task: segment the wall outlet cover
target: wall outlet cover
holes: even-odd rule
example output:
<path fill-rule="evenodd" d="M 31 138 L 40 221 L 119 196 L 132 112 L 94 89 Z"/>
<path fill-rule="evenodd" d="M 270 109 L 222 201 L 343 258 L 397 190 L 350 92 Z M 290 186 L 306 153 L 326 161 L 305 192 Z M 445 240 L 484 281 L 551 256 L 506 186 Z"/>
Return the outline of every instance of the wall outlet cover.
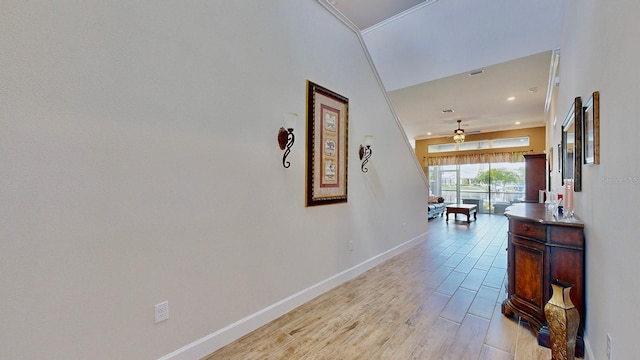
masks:
<path fill-rule="evenodd" d="M 169 316 L 169 306 L 168 301 L 166 301 L 155 305 L 154 310 L 155 308 L 155 322 L 158 323 L 162 321 L 168 320 Z"/>

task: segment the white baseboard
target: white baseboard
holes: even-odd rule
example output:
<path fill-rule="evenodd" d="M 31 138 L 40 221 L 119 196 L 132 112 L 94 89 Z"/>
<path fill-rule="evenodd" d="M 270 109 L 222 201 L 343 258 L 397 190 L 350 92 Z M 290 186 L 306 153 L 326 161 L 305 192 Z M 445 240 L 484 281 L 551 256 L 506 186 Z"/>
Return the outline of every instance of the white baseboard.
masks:
<path fill-rule="evenodd" d="M 427 232 L 369 259 L 353 267 L 322 281 L 265 308 L 238 321 L 214 332 L 183 347 L 159 358 L 159 360 L 193 360 L 200 359 L 292 310 L 318 296 L 349 280 L 354 278 L 372 268 L 415 245 L 426 238 Z"/>
<path fill-rule="evenodd" d="M 585 355 L 584 359 L 587 360 L 595 360 L 595 358 L 591 349 L 590 343 L 588 340 L 585 333 L 584 342 L 584 349 Z"/>

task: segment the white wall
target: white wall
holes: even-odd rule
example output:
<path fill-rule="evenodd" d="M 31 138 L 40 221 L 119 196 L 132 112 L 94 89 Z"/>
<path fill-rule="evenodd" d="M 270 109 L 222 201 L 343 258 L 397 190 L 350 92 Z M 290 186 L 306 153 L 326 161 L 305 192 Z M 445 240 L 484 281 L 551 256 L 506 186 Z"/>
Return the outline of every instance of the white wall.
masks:
<path fill-rule="evenodd" d="M 640 27 L 636 19 L 640 11 L 640 2 L 633 0 L 610 1 L 598 0 L 569 0 L 561 49 L 558 121 L 554 131 L 554 138 L 559 141 L 560 124 L 568 111 L 574 97 L 581 96 L 584 104 L 594 90 L 600 91 L 600 114 L 601 164 L 596 166 L 584 166 L 582 172 L 583 191 L 575 194 L 576 213 L 586 224 L 586 306 L 587 310 L 586 335 L 595 359 L 606 359 L 606 333 L 612 336 L 612 359 L 637 359 L 637 339 L 640 332 L 640 315 L 637 310 L 637 301 L 640 297 L 640 284 L 637 279 L 640 244 L 638 240 L 638 217 L 635 204 L 640 203 L 640 171 L 637 158 L 638 135 L 640 131 L 637 106 L 639 96 L 640 73 L 637 66 L 640 62 Z"/>
<path fill-rule="evenodd" d="M 364 37 L 388 90 L 392 91 L 429 81 L 436 80 L 493 65 L 547 51 L 559 46 L 559 40 L 557 36 L 562 24 L 562 2 L 557 0 L 516 1 L 510 0 L 490 0 L 456 1 L 435 1 L 427 6 L 423 6 L 406 13 L 395 21 L 385 22 L 384 26 L 373 26 L 365 31 Z M 504 29 L 508 29 L 510 36 L 503 36 Z"/>
<path fill-rule="evenodd" d="M 54 2 L 40 0 L 3 2 L 0 20 L 0 277 L 1 298 L 0 359 L 145 359 L 156 358 L 213 334 L 231 324 L 426 233 L 426 185 L 411 150 L 397 125 L 355 34 L 313 0 L 156 2 L 152 1 L 118 1 Z M 350 99 L 348 204 L 304 208 L 305 116 L 299 117 L 290 168 L 284 170 L 275 137 L 285 112 L 305 113 L 307 78 Z M 357 149 L 365 133 L 375 135 L 374 151 L 369 173 L 360 172 Z M 167 299 L 170 304 L 170 320 L 154 325 L 153 305 Z"/>

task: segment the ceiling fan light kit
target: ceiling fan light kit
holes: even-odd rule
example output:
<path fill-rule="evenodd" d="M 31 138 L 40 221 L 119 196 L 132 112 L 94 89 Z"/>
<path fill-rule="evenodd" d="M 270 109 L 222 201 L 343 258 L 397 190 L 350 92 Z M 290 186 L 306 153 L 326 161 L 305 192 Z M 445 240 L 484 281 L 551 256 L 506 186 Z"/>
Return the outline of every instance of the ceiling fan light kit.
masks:
<path fill-rule="evenodd" d="M 454 134 L 453 139 L 456 143 L 459 143 L 464 142 L 465 138 L 465 134 L 463 129 L 460 128 L 461 120 L 457 120 L 458 125 L 458 129 L 454 130 Z"/>

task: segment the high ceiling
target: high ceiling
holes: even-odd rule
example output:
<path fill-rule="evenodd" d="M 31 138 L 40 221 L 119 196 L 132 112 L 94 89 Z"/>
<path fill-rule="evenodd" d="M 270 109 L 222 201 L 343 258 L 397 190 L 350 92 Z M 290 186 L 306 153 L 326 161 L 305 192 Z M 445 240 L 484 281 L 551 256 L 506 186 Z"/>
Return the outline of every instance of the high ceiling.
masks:
<path fill-rule="evenodd" d="M 360 30 L 375 65 L 389 94 L 395 110 L 410 141 L 427 138 L 451 136 L 459 118 L 466 132 L 486 132 L 510 129 L 544 126 L 544 108 L 548 85 L 553 50 L 559 47 L 565 0 L 426 0 L 327 0 L 356 25 Z M 468 74 L 485 70 L 477 76 Z"/>

